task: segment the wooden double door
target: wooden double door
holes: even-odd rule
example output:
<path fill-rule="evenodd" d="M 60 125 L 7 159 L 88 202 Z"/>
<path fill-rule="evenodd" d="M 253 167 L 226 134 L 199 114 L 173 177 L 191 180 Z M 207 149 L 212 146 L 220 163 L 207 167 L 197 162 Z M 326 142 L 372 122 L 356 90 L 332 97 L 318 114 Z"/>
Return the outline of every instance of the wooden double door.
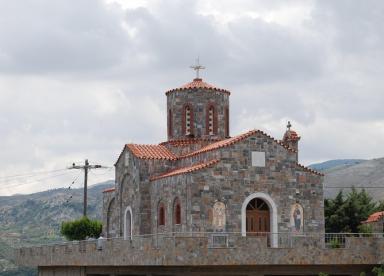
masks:
<path fill-rule="evenodd" d="M 246 212 L 246 230 L 247 234 L 252 235 L 258 235 L 261 233 L 266 233 L 270 232 L 270 214 L 268 206 L 263 200 L 259 199 L 254 199 L 248 204 Z"/>

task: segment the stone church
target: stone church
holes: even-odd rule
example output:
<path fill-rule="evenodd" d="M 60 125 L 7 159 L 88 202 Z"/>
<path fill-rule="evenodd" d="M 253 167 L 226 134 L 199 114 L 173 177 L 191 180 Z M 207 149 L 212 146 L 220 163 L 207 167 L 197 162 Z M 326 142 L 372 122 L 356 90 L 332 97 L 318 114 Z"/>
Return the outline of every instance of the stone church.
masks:
<path fill-rule="evenodd" d="M 229 123 L 230 109 L 229 100 L 230 92 L 207 83 L 197 76 L 192 82 L 166 92 L 168 140 L 155 145 L 129 144 L 125 145 L 115 165 L 116 173 L 115 187 L 105 190 L 103 194 L 103 236 L 108 238 L 20 248 L 15 251 L 16 263 L 25 266 L 38 266 L 39 275 L 53 276 L 61 275 L 94 276 L 98 275 L 123 276 L 269 276 L 317 275 L 321 272 L 330 275 L 359 276 L 362 271 L 369 275 L 375 265 L 384 263 L 384 236 L 362 236 L 324 233 L 324 217 L 322 175 L 300 164 L 298 158 L 300 137 L 289 124 L 280 141 L 257 129 L 231 136 Z"/>
<path fill-rule="evenodd" d="M 130 144 L 125 145 L 115 165 L 116 175 L 115 187 L 104 191 L 103 204 L 103 235 L 108 238 L 121 237 L 128 239 L 142 235 L 178 232 L 204 232 L 237 233 L 246 236 L 285 232 L 300 234 L 304 232 L 324 232 L 323 194 L 322 175 L 298 163 L 299 143 L 300 137 L 291 127 L 290 122 L 281 140 L 276 139 L 264 132 L 256 129 L 232 136 L 230 132 L 230 91 L 211 85 L 197 76 L 193 81 L 165 93 L 167 100 L 167 140 L 156 145 Z M 277 246 L 277 240 L 271 235 L 271 246 Z"/>

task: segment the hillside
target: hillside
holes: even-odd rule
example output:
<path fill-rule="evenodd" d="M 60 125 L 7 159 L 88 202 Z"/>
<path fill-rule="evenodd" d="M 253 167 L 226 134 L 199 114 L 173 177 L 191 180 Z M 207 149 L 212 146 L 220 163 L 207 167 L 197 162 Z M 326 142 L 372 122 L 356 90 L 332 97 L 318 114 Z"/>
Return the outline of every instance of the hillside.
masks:
<path fill-rule="evenodd" d="M 75 189 L 71 190 L 65 189 L 56 189 L 27 195 L 4 196 L 0 197 L 0 272 L 6 270 L 13 268 L 13 264 L 9 262 L 11 252 L 10 247 L 14 246 L 38 243 L 46 243 L 61 240 L 60 233 L 60 225 L 62 221 L 70 220 L 78 218 L 82 216 L 83 200 L 83 189 Z M 102 191 L 114 185 L 114 181 L 109 181 L 95 185 L 90 186 L 88 192 L 88 216 L 91 218 L 101 219 L 102 199 Z M 66 202 L 71 195 L 73 196 L 70 201 Z"/>
<path fill-rule="evenodd" d="M 311 168 L 318 171 L 324 171 L 337 168 L 341 168 L 359 164 L 360 163 L 367 161 L 368 160 L 360 159 L 337 159 L 335 160 L 331 160 L 320 163 L 313 164 L 309 166 Z"/>
<path fill-rule="evenodd" d="M 325 198 L 335 197 L 342 188 L 344 192 L 348 192 L 351 186 L 358 187 L 365 187 L 366 191 L 377 201 L 384 200 L 384 158 L 362 161 L 353 165 L 330 167 L 324 171 L 325 177 L 324 176 Z M 380 187 L 378 188 L 372 188 L 374 187 Z"/>

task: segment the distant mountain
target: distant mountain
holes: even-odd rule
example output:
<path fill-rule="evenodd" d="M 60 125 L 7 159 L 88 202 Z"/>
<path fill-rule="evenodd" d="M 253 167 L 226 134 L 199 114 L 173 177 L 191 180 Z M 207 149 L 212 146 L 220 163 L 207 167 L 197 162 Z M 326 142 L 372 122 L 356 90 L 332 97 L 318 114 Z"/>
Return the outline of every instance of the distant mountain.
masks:
<path fill-rule="evenodd" d="M 61 240 L 60 231 L 61 222 L 64 221 L 76 219 L 82 216 L 83 206 L 83 188 L 69 190 L 62 188 L 26 195 L 0 196 L 0 272 L 11 269 L 15 266 L 9 260 L 11 259 L 10 252 L 10 247 L 13 246 L 42 243 L 46 243 Z M 107 188 L 114 186 L 113 180 L 101 183 L 89 187 L 88 192 L 88 216 L 91 218 L 101 219 L 102 209 L 102 191 Z"/>
<path fill-rule="evenodd" d="M 359 164 L 368 160 L 360 159 L 337 159 L 335 160 L 331 160 L 320 163 L 313 164 L 309 166 L 311 168 L 318 171 L 323 171 L 331 169 L 336 168 L 346 167 Z"/>
<path fill-rule="evenodd" d="M 341 189 L 346 193 L 350 191 L 351 187 L 364 188 L 372 197 L 376 201 L 384 200 L 384 158 L 376 159 L 358 162 L 355 164 L 342 165 L 330 167 L 322 172 L 325 174 L 324 181 L 324 193 L 326 198 L 334 198 Z"/>

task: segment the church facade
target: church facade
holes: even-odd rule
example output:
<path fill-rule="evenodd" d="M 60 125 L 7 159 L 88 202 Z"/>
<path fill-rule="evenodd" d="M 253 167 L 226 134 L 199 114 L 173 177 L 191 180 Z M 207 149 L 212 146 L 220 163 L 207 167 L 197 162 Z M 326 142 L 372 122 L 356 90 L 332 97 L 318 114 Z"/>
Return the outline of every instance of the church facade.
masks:
<path fill-rule="evenodd" d="M 167 102 L 167 141 L 154 145 L 130 144 L 125 145 L 115 165 L 116 173 L 115 187 L 104 191 L 103 208 L 104 237 L 131 239 L 137 236 L 179 232 L 239 233 L 243 236 L 268 235 L 271 248 L 278 246 L 277 233 L 286 233 L 299 234 L 305 232 L 324 233 L 323 194 L 322 175 L 298 163 L 299 143 L 300 137 L 291 127 L 290 122 L 280 141 L 259 130 L 253 130 L 233 136 L 230 135 L 229 117 L 230 113 L 230 92 L 207 83 L 200 78 L 195 78 L 192 82 L 166 92 Z"/>

